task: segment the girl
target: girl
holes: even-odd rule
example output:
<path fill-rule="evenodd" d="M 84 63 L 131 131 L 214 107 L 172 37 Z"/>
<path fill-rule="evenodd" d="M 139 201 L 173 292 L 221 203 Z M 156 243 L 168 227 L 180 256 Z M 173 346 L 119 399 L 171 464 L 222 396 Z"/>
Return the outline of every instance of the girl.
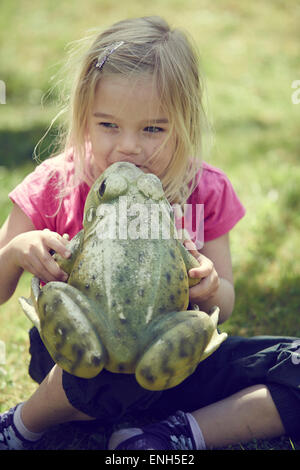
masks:
<path fill-rule="evenodd" d="M 202 89 L 196 56 L 185 35 L 177 30 L 171 30 L 163 19 L 152 17 L 119 22 L 97 37 L 83 57 L 71 96 L 68 131 L 62 153 L 38 166 L 10 195 L 14 205 L 11 213 L 0 232 L 1 265 L 6 267 L 0 274 L 0 297 L 2 304 L 11 296 L 23 271 L 27 270 L 45 282 L 55 280 L 66 281 L 67 277 L 49 254 L 52 249 L 65 257 L 69 256 L 63 234 L 67 233 L 71 238 L 80 230 L 85 199 L 92 183 L 108 166 L 117 161 L 133 162 L 145 172 L 155 173 L 162 181 L 170 203 L 203 203 L 205 208 L 204 229 L 205 244 L 199 254 L 194 245 L 189 247 L 200 262 L 200 267 L 190 271 L 189 275 L 201 278 L 201 282 L 190 290 L 190 300 L 206 312 L 215 304 L 220 306 L 222 322 L 228 318 L 234 306 L 234 292 L 228 233 L 244 214 L 244 210 L 225 174 L 204 163 L 198 165 L 206 119 L 202 109 Z M 30 332 L 31 348 L 30 374 L 41 385 L 30 399 L 0 416 L 0 448 L 25 448 L 51 426 L 65 421 L 99 419 L 108 426 L 118 422 L 125 413 L 151 415 L 167 419 L 144 428 L 126 429 L 113 434 L 109 443 L 110 449 L 196 449 L 213 448 L 261 437 L 277 436 L 287 432 L 292 435 L 299 432 L 299 370 L 292 359 L 296 342 L 293 338 L 230 338 L 187 379 L 180 385 L 164 392 L 151 392 L 141 388 L 131 375 L 113 374 L 105 370 L 93 379 L 80 379 L 62 371 L 52 360 L 44 347 L 36 330 Z"/>

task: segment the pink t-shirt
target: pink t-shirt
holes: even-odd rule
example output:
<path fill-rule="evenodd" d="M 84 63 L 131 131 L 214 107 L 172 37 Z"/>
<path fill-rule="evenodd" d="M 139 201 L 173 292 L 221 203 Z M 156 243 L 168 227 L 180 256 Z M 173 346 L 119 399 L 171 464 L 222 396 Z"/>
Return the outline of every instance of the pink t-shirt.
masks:
<path fill-rule="evenodd" d="M 74 173 L 74 165 L 71 157 L 66 160 L 63 159 L 63 154 L 43 162 L 18 185 L 9 195 L 10 199 L 21 208 L 26 215 L 31 219 L 36 229 L 40 230 L 47 228 L 62 235 L 66 232 L 72 238 L 82 229 L 83 211 L 86 198 L 90 188 L 85 182 L 79 184 L 60 201 L 57 183 L 59 179 L 59 171 L 64 171 L 68 182 Z M 219 237 L 230 231 L 233 227 L 245 214 L 245 210 L 238 198 L 227 176 L 220 170 L 204 162 L 202 166 L 202 171 L 197 173 L 197 185 L 186 204 L 195 205 L 203 205 L 204 211 L 203 227 L 204 241 L 209 241 Z"/>

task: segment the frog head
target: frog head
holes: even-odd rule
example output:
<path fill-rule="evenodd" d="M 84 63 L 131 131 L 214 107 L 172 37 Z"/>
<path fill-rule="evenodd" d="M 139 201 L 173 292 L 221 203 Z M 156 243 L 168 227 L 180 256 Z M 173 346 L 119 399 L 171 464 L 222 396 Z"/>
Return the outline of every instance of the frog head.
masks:
<path fill-rule="evenodd" d="M 126 209 L 133 204 L 157 204 L 164 203 L 168 208 L 168 212 L 170 212 L 170 205 L 165 197 L 161 181 L 158 177 L 153 174 L 147 174 L 133 164 L 128 162 L 117 162 L 108 167 L 94 183 L 88 195 L 85 206 L 83 224 L 86 233 L 90 233 L 99 223 L 99 219 L 101 219 L 103 228 L 103 218 L 112 219 L 112 207 L 120 202 L 121 197 L 126 197 Z"/>

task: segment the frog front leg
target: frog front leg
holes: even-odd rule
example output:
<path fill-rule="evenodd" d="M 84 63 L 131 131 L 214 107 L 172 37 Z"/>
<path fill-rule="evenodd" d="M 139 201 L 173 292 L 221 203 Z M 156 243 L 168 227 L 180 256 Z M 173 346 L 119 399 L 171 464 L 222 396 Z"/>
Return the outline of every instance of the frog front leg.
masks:
<path fill-rule="evenodd" d="M 71 255 L 67 258 L 62 257 L 59 253 L 55 253 L 54 252 L 53 257 L 63 271 L 64 271 L 68 274 L 70 274 L 72 270 L 75 260 L 76 260 L 81 249 L 84 233 L 84 231 L 82 230 L 76 234 L 68 243 L 66 248 L 70 251 Z"/>
<path fill-rule="evenodd" d="M 219 334 L 217 328 L 219 312 L 219 308 L 215 307 L 213 312 L 210 316 L 204 312 L 193 310 L 189 311 L 173 312 L 163 315 L 146 329 L 146 337 L 149 341 L 149 346 L 145 351 L 138 364 L 136 370 L 136 378 L 140 385 L 145 388 L 151 390 L 163 390 L 176 386 L 193 373 L 198 364 L 214 352 L 227 337 L 226 333 Z"/>
<path fill-rule="evenodd" d="M 188 273 L 190 269 L 194 268 L 198 268 L 200 265 L 196 258 L 189 252 L 185 246 L 178 241 L 178 246 L 185 264 L 187 273 Z M 188 277 L 189 285 L 189 287 L 192 287 L 198 284 L 201 280 L 201 278 L 192 278 Z"/>
<path fill-rule="evenodd" d="M 19 298 L 19 302 L 23 310 L 26 315 L 35 326 L 40 330 L 40 322 L 38 314 L 37 302 L 40 292 L 40 280 L 38 277 L 34 276 L 31 281 L 31 294 L 29 298 L 21 297 Z M 54 252 L 53 257 L 63 271 L 64 271 L 68 274 L 70 274 L 73 268 L 74 263 L 81 249 L 82 242 L 83 238 L 83 230 L 82 230 L 76 234 L 70 242 L 69 240 L 67 247 L 70 251 L 71 255 L 67 258 L 62 257 L 59 253 Z"/>
<path fill-rule="evenodd" d="M 93 310 L 90 301 L 79 290 L 74 287 L 64 283 L 58 282 L 49 282 L 40 291 L 38 295 L 36 304 L 40 323 L 40 335 L 49 353 L 55 362 L 63 369 L 76 376 L 84 378 L 91 378 L 97 375 L 102 369 L 106 361 L 106 353 L 99 336 L 94 320 Z"/>

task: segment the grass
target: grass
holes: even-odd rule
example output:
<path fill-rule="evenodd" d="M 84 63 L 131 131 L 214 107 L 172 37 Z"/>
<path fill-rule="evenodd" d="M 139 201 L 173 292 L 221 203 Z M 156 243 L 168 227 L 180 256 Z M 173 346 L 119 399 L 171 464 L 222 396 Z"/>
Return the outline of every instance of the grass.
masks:
<path fill-rule="evenodd" d="M 4 0 L 0 6 L 0 79 L 6 83 L 6 105 L 0 105 L 0 222 L 4 221 L 11 207 L 6 195 L 33 167 L 32 150 L 57 112 L 54 94 L 41 106 L 41 98 L 53 84 L 53 78 L 65 60 L 65 45 L 85 35 L 88 30 L 95 27 L 104 27 L 125 17 L 158 14 L 167 18 L 171 23 L 189 31 L 199 47 L 209 96 L 207 105 L 213 118 L 215 133 L 215 143 L 207 160 L 227 173 L 247 210 L 247 215 L 232 232 L 231 237 L 236 289 L 236 306 L 232 317 L 222 328 L 230 334 L 246 336 L 265 334 L 300 336 L 300 255 L 299 251 L 300 205 L 299 130 L 300 106 L 292 103 L 292 82 L 299 78 L 299 30 L 300 8 L 298 0 L 286 2 L 282 0 L 245 2 L 234 0 L 211 2 L 207 0 L 171 0 L 161 1 L 131 0 L 123 3 L 105 0 L 44 1 Z M 0 339 L 6 343 L 6 364 L 0 365 L 0 412 L 25 399 L 36 387 L 27 376 L 28 358 L 28 336 L 29 322 L 20 311 L 17 297 L 28 293 L 29 276 L 24 276 L 13 298 L 0 308 Z M 53 431 L 43 443 L 48 448 L 102 448 L 104 441 L 102 430 L 96 423 L 93 428 L 67 425 Z M 268 441 L 257 441 L 236 447 L 240 449 L 300 449 L 300 442 L 286 438 Z M 60 439 L 68 434 L 69 439 Z"/>

